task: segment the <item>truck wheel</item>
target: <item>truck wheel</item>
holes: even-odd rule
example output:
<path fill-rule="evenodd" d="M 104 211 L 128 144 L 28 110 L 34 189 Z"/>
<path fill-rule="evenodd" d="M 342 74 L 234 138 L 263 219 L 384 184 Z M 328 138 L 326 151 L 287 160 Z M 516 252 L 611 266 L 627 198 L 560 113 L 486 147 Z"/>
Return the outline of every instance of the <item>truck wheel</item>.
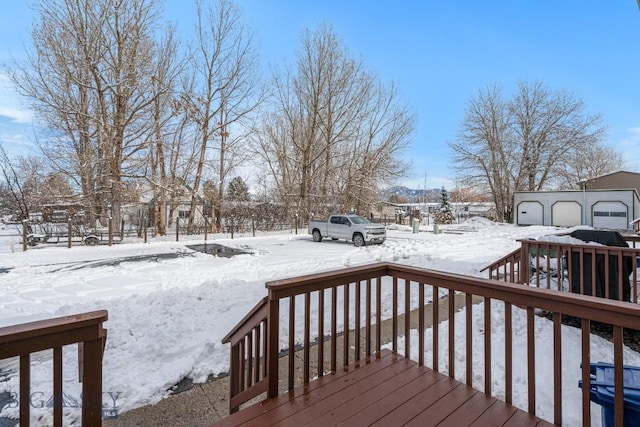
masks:
<path fill-rule="evenodd" d="M 319 230 L 313 230 L 312 234 L 314 243 L 315 242 L 321 242 L 322 240 L 322 236 Z"/>
<path fill-rule="evenodd" d="M 365 244 L 365 242 L 363 236 L 360 234 L 355 234 L 353 237 L 353 242 L 356 247 L 364 246 Z"/>
<path fill-rule="evenodd" d="M 86 245 L 93 246 L 98 245 L 99 241 L 97 237 L 95 236 L 88 236 L 84 238 L 84 244 Z"/>

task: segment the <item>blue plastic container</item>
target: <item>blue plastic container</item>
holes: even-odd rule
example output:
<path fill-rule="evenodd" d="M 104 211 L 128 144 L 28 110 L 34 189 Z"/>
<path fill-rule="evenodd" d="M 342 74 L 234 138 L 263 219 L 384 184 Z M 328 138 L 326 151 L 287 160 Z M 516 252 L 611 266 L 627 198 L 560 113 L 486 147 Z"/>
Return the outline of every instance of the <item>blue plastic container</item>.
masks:
<path fill-rule="evenodd" d="M 614 364 L 599 362 L 590 364 L 591 383 L 590 392 L 590 400 L 595 403 L 601 405 L 602 425 L 606 427 L 614 427 L 614 398 L 615 394 L 614 381 Z M 624 427 L 640 427 L 640 367 L 628 366 L 623 366 L 624 407 Z M 582 387 L 582 381 L 579 381 L 579 387 Z"/>

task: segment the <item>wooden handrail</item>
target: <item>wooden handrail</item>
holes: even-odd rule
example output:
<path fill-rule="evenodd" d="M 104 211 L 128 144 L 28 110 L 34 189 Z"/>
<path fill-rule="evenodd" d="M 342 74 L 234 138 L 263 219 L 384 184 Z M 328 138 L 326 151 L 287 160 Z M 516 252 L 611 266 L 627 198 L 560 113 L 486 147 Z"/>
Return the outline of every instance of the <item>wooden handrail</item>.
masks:
<path fill-rule="evenodd" d="M 489 271 L 489 279 L 501 279 L 500 270 L 503 270 L 502 278 L 503 276 L 505 281 L 514 282 L 518 281 L 521 262 L 521 248 L 519 248 L 502 257 L 488 266 L 480 270 L 480 272 Z"/>
<path fill-rule="evenodd" d="M 640 330 L 640 307 L 634 304 L 499 281 L 459 275 L 389 263 L 378 263 L 267 283 L 268 295 L 233 331 L 231 377 L 241 384 L 231 392 L 232 412 L 250 398 L 265 392 L 268 398 L 293 388 L 295 382 L 308 383 L 314 377 L 346 367 L 351 362 L 368 360 L 364 356 L 374 354 L 386 342 L 398 353 L 410 356 L 412 329 L 418 329 L 418 364 L 429 364 L 436 371 L 441 369 L 440 352 L 447 352 L 446 369 L 453 378 L 459 369 L 456 365 L 455 313 L 459 306 L 466 307 L 464 327 L 466 331 L 464 366 L 467 384 L 474 386 L 472 340 L 472 304 L 484 301 L 484 347 L 491 349 L 491 301 L 500 301 L 504 306 L 505 353 L 504 392 L 505 400 L 511 404 L 513 393 L 513 367 L 520 362 L 513 360 L 513 306 L 525 309 L 527 337 L 528 406 L 524 409 L 535 415 L 536 382 L 535 335 L 535 312 L 550 312 L 554 333 L 552 353 L 555 376 L 552 384 L 543 384 L 554 394 L 553 423 L 562 424 L 562 336 L 560 327 L 563 316 L 572 316 L 581 322 L 582 345 L 583 423 L 590 424 L 590 353 L 589 346 L 591 322 L 601 322 L 613 326 L 614 375 L 617 383 L 622 384 L 622 333 L 625 328 Z M 493 395 L 491 378 L 494 367 L 492 351 L 484 350 L 484 393 Z M 439 322 L 448 319 L 448 345 L 441 349 Z M 615 410 L 616 417 L 622 417 L 622 394 L 616 397 Z M 287 355 L 288 369 L 282 370 L 277 361 L 284 351 Z M 427 324 L 431 324 L 432 340 L 428 343 L 424 334 Z M 267 356 L 262 358 L 262 373 L 257 374 L 256 366 L 261 354 Z M 425 361 L 423 355 L 430 348 L 433 360 Z M 391 327 L 383 325 L 383 318 L 388 318 Z M 310 356 L 313 345 L 318 356 Z M 404 346 L 400 346 L 400 337 L 404 337 Z M 295 350 L 300 350 L 300 356 L 294 357 Z M 279 381 L 286 389 L 279 390 Z"/>
<path fill-rule="evenodd" d="M 4 327 L 0 327 L 0 359 L 3 359 L 52 348 L 54 347 L 45 341 L 53 341 L 55 346 L 62 346 L 83 341 L 85 337 L 91 339 L 102 334 L 101 324 L 108 320 L 108 313 L 104 310 L 96 311 L 31 322 Z"/>
<path fill-rule="evenodd" d="M 493 268 L 494 269 L 502 265 L 506 262 L 510 261 L 512 259 L 519 259 L 520 252 L 520 248 L 519 248 L 505 255 L 491 264 L 487 266 L 480 270 L 480 272 L 483 272 Z"/>
<path fill-rule="evenodd" d="M 222 343 L 229 343 L 231 347 L 230 364 L 230 412 L 234 413 L 238 410 L 241 404 L 267 391 L 267 368 L 268 358 L 267 343 L 268 301 L 266 296 L 223 338 Z"/>
<path fill-rule="evenodd" d="M 372 277 L 387 275 L 387 270 L 389 263 L 380 262 L 366 265 L 346 268 L 342 269 L 338 275 L 335 271 L 317 273 L 298 277 L 267 282 L 264 286 L 269 290 L 271 299 L 276 298 L 283 298 L 295 295 L 301 295 L 307 292 L 317 291 L 321 289 L 327 289 L 348 282 L 353 282 Z"/>
<path fill-rule="evenodd" d="M 101 326 L 109 318 L 106 310 L 91 312 L 32 322 L 0 328 L 0 360 L 15 357 L 20 357 L 20 426 L 30 426 L 29 397 L 31 393 L 30 376 L 30 354 L 47 349 L 53 350 L 53 418 L 54 426 L 62 426 L 62 408 L 63 402 L 62 377 L 62 346 L 78 343 L 79 371 L 79 380 L 82 384 L 82 424 L 87 426 L 100 425 L 102 421 L 102 360 L 107 331 Z"/>
<path fill-rule="evenodd" d="M 267 305 L 267 297 L 264 297 L 246 316 L 222 339 L 222 343 L 236 343 L 245 337 L 250 331 L 252 327 L 248 326 L 256 323 L 256 319 L 259 322 L 266 318 L 266 313 L 265 309 Z"/>
<path fill-rule="evenodd" d="M 627 328 L 640 328 L 640 308 L 634 305 L 618 301 L 603 299 L 598 299 L 588 296 L 570 293 L 561 293 L 548 289 L 533 287 L 524 287 L 520 285 L 438 271 L 428 270 L 428 281 L 430 285 L 498 300 L 522 307 L 531 306 L 545 311 L 554 312 L 558 311 L 565 315 L 588 319 L 594 321 Z M 393 265 L 389 271 L 392 276 L 413 281 L 420 281 L 425 279 L 425 271 L 401 265 Z"/>

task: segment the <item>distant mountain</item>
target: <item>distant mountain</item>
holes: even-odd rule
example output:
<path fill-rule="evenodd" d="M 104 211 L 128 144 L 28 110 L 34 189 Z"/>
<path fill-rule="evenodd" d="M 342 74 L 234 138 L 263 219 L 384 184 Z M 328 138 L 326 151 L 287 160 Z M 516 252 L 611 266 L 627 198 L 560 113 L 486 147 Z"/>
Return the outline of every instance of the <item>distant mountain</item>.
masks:
<path fill-rule="evenodd" d="M 415 202 L 427 200 L 440 200 L 442 189 L 427 189 L 426 191 L 422 189 L 412 189 L 402 186 L 393 186 L 383 191 L 380 195 L 380 200 L 387 201 L 393 194 L 400 198 L 405 198 L 409 202 Z"/>

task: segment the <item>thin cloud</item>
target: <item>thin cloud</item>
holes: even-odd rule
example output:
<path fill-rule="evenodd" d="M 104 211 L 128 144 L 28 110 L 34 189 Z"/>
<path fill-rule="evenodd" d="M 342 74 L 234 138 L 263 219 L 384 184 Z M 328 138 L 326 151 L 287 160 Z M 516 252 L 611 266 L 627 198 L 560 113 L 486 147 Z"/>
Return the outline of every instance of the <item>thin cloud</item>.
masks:
<path fill-rule="evenodd" d="M 23 124 L 28 124 L 32 122 L 32 115 L 30 111 L 23 110 L 4 106 L 2 105 L 2 101 L 0 101 L 0 116 L 4 116 L 8 118 L 13 122 Z"/>
<path fill-rule="evenodd" d="M 21 124 L 28 124 L 32 123 L 33 117 L 32 111 L 22 108 L 20 96 L 19 96 L 10 80 L 6 75 L 0 74 L 0 115 L 8 118 L 11 122 Z"/>
<path fill-rule="evenodd" d="M 24 154 L 34 149 L 33 143 L 30 141 L 24 133 L 6 133 L 2 132 L 4 133 L 0 133 L 0 145 L 9 153 L 14 155 L 17 154 Z"/>

